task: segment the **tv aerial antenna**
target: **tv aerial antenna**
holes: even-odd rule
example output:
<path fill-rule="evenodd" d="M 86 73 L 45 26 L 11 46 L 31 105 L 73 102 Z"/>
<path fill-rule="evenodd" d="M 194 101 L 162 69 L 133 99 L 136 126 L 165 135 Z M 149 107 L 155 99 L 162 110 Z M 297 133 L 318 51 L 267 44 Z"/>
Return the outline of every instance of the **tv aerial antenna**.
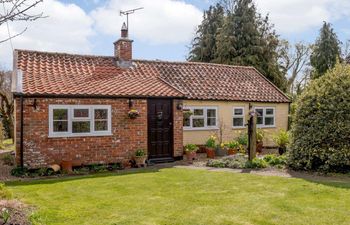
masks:
<path fill-rule="evenodd" d="M 126 15 L 127 19 L 127 29 L 129 29 L 129 22 L 128 18 L 129 14 L 131 14 L 135 13 L 135 11 L 139 10 L 144 9 L 144 7 L 141 7 L 137 8 L 124 11 L 120 10 L 120 16 Z"/>

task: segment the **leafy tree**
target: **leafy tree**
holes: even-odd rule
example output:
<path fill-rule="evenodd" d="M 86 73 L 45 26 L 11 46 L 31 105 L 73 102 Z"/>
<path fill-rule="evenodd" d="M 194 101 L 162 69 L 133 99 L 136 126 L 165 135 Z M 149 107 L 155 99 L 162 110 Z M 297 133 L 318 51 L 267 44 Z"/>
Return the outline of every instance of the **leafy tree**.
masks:
<path fill-rule="evenodd" d="M 198 27 L 195 38 L 193 39 L 191 48 L 188 60 L 193 61 L 210 62 L 214 59 L 216 50 L 216 37 L 218 29 L 222 27 L 224 18 L 224 8 L 219 4 L 214 6 L 210 6 L 208 10 L 204 12 L 203 19 L 202 23 Z"/>
<path fill-rule="evenodd" d="M 289 154 L 289 164 L 293 169 L 315 170 L 319 170 L 327 172 L 340 171 L 350 171 L 350 97 L 349 93 L 350 87 L 350 66 L 343 64 L 338 64 L 334 68 L 318 79 L 312 81 L 299 98 L 297 102 L 297 106 L 292 129 L 292 137 L 291 148 Z"/>
<path fill-rule="evenodd" d="M 318 38 L 315 43 L 313 52 L 310 58 L 311 64 L 314 69 L 312 76 L 313 79 L 318 78 L 326 73 L 329 69 L 333 69 L 340 57 L 341 52 L 340 47 L 340 43 L 335 32 L 334 31 L 330 23 L 324 22 L 322 27 Z"/>

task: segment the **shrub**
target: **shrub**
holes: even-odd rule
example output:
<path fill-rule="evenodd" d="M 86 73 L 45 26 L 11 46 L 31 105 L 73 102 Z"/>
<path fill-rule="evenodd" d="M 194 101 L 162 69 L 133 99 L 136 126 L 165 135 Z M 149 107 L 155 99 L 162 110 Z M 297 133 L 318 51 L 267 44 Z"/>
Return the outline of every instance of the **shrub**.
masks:
<path fill-rule="evenodd" d="M 19 177 L 24 176 L 28 176 L 30 174 L 28 169 L 24 167 L 25 168 L 18 167 L 16 167 L 11 170 L 11 175 L 14 176 Z"/>
<path fill-rule="evenodd" d="M 257 168 L 264 168 L 268 167 L 268 163 L 264 160 L 259 158 L 254 158 L 253 160 L 249 161 L 246 162 L 245 167 L 246 168 L 256 169 Z"/>
<path fill-rule="evenodd" d="M 275 166 L 282 167 L 286 165 L 287 163 L 287 157 L 285 155 L 281 156 L 271 155 L 273 154 L 264 156 L 263 160 L 269 164 L 271 166 Z"/>
<path fill-rule="evenodd" d="M 350 170 L 350 98 L 349 89 L 350 91 L 350 66 L 337 65 L 334 69 L 328 72 L 322 77 L 311 82 L 309 86 L 302 94 L 297 102 L 298 107 L 296 111 L 293 119 L 291 148 L 289 153 L 290 157 L 288 162 L 289 166 L 295 169 L 312 170 L 319 170 L 325 172 L 341 172 Z"/>
<path fill-rule="evenodd" d="M 240 147 L 240 146 L 239 142 L 234 140 L 235 141 L 228 142 L 226 146 L 231 149 L 239 149 Z"/>
<path fill-rule="evenodd" d="M 184 146 L 185 150 L 185 152 L 196 152 L 199 148 L 197 145 L 193 144 L 188 144 Z"/>
<path fill-rule="evenodd" d="M 280 130 L 278 133 L 273 136 L 273 140 L 277 146 L 282 147 L 286 147 L 289 143 L 290 142 L 289 138 L 289 134 L 288 132 L 284 130 Z"/>
<path fill-rule="evenodd" d="M 214 160 L 210 160 L 207 162 L 207 166 L 212 167 L 221 168 L 225 168 L 226 166 L 225 162 L 221 159 L 216 159 L 218 160 L 212 159 Z"/>
<path fill-rule="evenodd" d="M 248 144 L 248 134 L 246 133 L 241 133 L 237 139 L 238 143 L 244 146 L 247 146 Z"/>

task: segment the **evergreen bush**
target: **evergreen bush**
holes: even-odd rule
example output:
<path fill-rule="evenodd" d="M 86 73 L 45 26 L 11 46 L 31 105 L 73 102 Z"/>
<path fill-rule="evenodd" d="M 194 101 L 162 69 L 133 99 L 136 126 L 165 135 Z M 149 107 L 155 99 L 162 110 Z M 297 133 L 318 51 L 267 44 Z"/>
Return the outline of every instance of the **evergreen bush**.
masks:
<path fill-rule="evenodd" d="M 338 65 L 323 76 L 313 81 L 300 97 L 297 103 L 298 107 L 295 114 L 294 123 L 292 127 L 292 138 L 288 164 L 294 169 L 311 170 L 316 170 L 326 172 L 344 172 L 350 170 L 350 66 Z"/>

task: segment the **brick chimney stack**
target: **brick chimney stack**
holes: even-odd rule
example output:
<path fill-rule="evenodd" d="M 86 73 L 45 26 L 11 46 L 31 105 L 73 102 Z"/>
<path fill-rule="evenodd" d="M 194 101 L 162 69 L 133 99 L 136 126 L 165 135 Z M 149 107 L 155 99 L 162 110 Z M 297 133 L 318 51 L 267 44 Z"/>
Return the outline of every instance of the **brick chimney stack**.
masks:
<path fill-rule="evenodd" d="M 114 52 L 116 60 L 117 60 L 118 66 L 125 67 L 129 67 L 131 66 L 132 56 L 132 44 L 133 40 L 130 40 L 128 37 L 128 29 L 125 23 L 123 23 L 121 30 L 121 38 L 115 42 L 114 43 Z"/>

